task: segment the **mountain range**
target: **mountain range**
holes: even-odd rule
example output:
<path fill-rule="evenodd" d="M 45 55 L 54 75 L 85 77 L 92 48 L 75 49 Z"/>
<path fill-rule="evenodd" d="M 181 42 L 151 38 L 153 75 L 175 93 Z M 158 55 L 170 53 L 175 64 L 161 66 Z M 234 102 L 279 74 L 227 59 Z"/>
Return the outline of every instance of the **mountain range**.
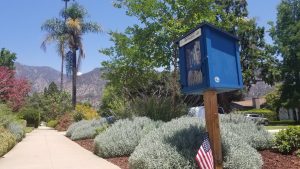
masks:
<path fill-rule="evenodd" d="M 101 77 L 104 71 L 104 70 L 100 68 L 95 68 L 95 69 L 87 73 L 78 76 L 77 83 L 77 100 L 80 102 L 84 102 L 88 101 L 90 103 L 94 106 L 98 106 L 99 105 L 103 90 L 107 81 Z M 32 93 L 37 92 L 43 92 L 46 86 L 47 88 L 51 82 L 55 82 L 59 88 L 60 82 L 60 72 L 50 67 L 44 66 L 31 66 L 23 65 L 19 63 L 15 63 L 16 69 L 16 76 L 22 78 L 28 79 L 32 86 Z M 72 84 L 71 77 L 64 76 L 64 88 L 67 92 L 71 93 Z"/>
<path fill-rule="evenodd" d="M 94 106 L 99 106 L 103 90 L 108 80 L 103 79 L 102 76 L 105 70 L 100 68 L 97 68 L 89 72 L 78 76 L 77 83 L 77 101 L 82 102 L 86 102 L 86 101 L 90 103 Z M 16 76 L 19 77 L 25 78 L 31 82 L 32 88 L 32 93 L 37 92 L 43 92 L 46 86 L 47 88 L 51 82 L 55 82 L 59 88 L 60 82 L 60 72 L 50 67 L 42 66 L 29 66 L 23 65 L 19 63 L 15 63 L 16 69 Z M 260 81 L 253 85 L 247 93 L 244 99 L 250 99 L 254 97 L 261 97 L 270 92 L 275 88 L 261 81 Z M 72 84 L 71 77 L 67 77 L 65 74 L 64 79 L 64 88 L 67 92 L 71 93 Z"/>

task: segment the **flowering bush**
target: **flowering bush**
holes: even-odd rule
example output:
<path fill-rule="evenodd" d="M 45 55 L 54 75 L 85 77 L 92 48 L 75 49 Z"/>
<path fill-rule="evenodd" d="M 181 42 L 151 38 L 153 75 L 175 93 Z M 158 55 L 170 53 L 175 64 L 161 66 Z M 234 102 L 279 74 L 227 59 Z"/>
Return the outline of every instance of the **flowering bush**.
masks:
<path fill-rule="evenodd" d="M 78 117 L 78 114 L 82 114 L 83 119 L 87 120 L 91 120 L 99 117 L 99 116 L 96 110 L 92 107 L 88 105 L 84 104 L 77 104 L 75 109 L 76 113 L 74 114 L 78 113 L 77 114 Z"/>
<path fill-rule="evenodd" d="M 147 133 L 156 128 L 160 126 L 161 122 L 155 122 L 149 118 L 143 117 L 136 117 L 131 120 L 127 119 L 120 120 L 116 122 L 104 132 L 100 133 L 95 139 L 95 153 L 101 157 L 113 157 L 120 156 L 129 155 L 133 152 L 135 148 L 139 143 L 142 137 L 144 137 Z"/>
<path fill-rule="evenodd" d="M 61 131 L 66 131 L 73 122 L 73 119 L 70 113 L 65 113 L 64 115 L 58 118 L 58 123 L 56 127 L 55 128 L 56 130 Z"/>
<path fill-rule="evenodd" d="M 19 110 L 21 106 L 25 103 L 25 95 L 26 97 L 30 90 L 30 85 L 27 80 L 22 79 L 18 79 L 14 77 L 14 71 L 9 69 L 8 67 L 0 66 L 0 100 L 7 102 L 11 107 L 14 111 L 15 111 Z"/>

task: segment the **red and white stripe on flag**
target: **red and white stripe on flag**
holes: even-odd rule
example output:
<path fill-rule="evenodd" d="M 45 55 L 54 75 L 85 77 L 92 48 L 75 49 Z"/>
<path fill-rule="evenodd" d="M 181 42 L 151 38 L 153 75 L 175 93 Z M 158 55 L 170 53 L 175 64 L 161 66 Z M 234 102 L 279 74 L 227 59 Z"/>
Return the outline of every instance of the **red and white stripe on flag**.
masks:
<path fill-rule="evenodd" d="M 209 134 L 205 133 L 204 139 L 199 149 L 195 158 L 200 169 L 214 169 L 214 163 L 213 158 L 212 151 L 210 147 L 208 136 L 208 135 Z"/>

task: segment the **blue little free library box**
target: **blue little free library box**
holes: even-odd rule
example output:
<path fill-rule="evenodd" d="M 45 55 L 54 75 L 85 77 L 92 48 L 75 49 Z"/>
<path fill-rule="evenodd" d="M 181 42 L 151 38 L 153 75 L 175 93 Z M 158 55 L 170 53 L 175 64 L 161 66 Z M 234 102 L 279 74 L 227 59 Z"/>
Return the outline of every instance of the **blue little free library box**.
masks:
<path fill-rule="evenodd" d="M 180 81 L 182 88 L 182 92 L 188 94 L 201 94 L 208 90 L 213 90 L 219 93 L 230 91 L 243 88 L 240 60 L 239 51 L 238 38 L 228 33 L 223 31 L 212 25 L 204 22 L 175 42 L 179 45 L 179 55 L 180 77 Z"/>

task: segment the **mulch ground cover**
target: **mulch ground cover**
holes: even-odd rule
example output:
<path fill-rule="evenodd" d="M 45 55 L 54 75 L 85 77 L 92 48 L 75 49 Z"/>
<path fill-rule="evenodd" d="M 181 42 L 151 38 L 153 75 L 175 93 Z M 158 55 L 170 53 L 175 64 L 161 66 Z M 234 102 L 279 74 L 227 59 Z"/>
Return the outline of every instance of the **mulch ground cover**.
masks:
<path fill-rule="evenodd" d="M 93 139 L 86 139 L 84 140 L 80 140 L 74 141 L 81 146 L 89 151 L 93 152 L 94 150 L 94 146 Z"/>
<path fill-rule="evenodd" d="M 128 161 L 129 157 L 115 157 L 117 158 L 113 158 L 105 159 L 108 161 L 118 166 L 122 169 L 129 169 L 129 166 Z"/>
<path fill-rule="evenodd" d="M 300 169 L 300 158 L 295 155 L 283 155 L 279 153 L 274 152 L 270 150 L 266 150 L 262 151 L 259 152 L 262 156 L 264 163 L 263 168 L 261 169 Z M 122 169 L 129 169 L 128 161 L 129 157 L 117 157 L 115 158 L 111 158 L 105 159 L 108 161 L 118 166 Z M 93 139 L 85 139 L 87 140 L 82 140 L 74 141 L 84 148 L 92 152 L 93 152 L 94 148 Z"/>
<path fill-rule="evenodd" d="M 274 152 L 270 150 L 264 150 L 266 151 L 261 151 L 260 153 L 262 156 L 264 162 L 263 169 L 300 169 L 300 158 L 295 155 L 283 155 L 279 153 Z"/>
<path fill-rule="evenodd" d="M 118 157 L 114 158 L 107 158 L 106 160 L 118 166 L 122 169 L 129 169 L 128 161 L 129 157 Z M 87 139 L 85 140 L 80 140 L 74 141 L 78 144 L 89 151 L 93 152 L 94 150 L 94 148 L 93 139 Z"/>

